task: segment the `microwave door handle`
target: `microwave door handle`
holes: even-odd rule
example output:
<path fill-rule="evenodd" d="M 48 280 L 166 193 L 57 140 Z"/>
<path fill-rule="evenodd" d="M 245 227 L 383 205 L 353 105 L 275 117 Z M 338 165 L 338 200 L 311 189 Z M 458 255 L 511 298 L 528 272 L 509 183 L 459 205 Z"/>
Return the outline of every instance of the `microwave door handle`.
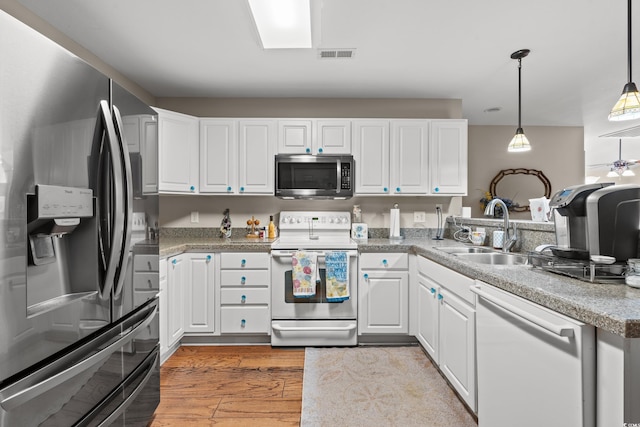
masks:
<path fill-rule="evenodd" d="M 114 104 L 113 109 L 113 114 L 114 124 L 118 138 L 119 153 L 123 167 L 123 176 L 124 180 L 123 185 L 123 193 L 116 197 L 121 197 L 124 205 L 122 223 L 122 234 L 123 240 L 121 249 L 118 273 L 114 294 L 117 299 L 122 291 L 126 276 L 127 266 L 129 259 L 128 253 L 131 239 L 132 218 L 133 212 L 133 193 L 131 163 L 127 143 L 124 136 L 122 118 L 119 110 Z"/>
<path fill-rule="evenodd" d="M 341 187 L 341 163 L 339 160 L 336 165 L 337 179 L 336 181 L 337 185 L 336 192 L 339 193 L 340 193 L 342 185 Z"/>

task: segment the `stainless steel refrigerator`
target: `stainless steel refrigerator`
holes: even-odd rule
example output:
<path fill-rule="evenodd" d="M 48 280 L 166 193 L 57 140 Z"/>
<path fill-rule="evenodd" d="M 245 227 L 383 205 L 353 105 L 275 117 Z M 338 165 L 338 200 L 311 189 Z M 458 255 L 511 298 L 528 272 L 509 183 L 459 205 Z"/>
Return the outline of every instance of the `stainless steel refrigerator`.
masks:
<path fill-rule="evenodd" d="M 157 115 L 151 108 L 72 54 L 4 12 L 0 11 L 0 212 L 0 426 L 147 425 L 159 402 L 158 289 L 158 243 L 147 238 L 146 229 L 158 221 L 158 192 L 146 181 L 157 169 L 157 147 Z"/>

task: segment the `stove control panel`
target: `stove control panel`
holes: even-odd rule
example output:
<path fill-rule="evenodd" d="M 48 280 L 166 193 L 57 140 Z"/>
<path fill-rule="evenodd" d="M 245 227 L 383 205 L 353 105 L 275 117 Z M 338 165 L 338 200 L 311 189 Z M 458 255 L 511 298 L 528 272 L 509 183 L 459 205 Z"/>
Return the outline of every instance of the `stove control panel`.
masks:
<path fill-rule="evenodd" d="M 284 211 L 280 213 L 279 226 L 281 230 L 292 229 L 307 229 L 312 226 L 316 229 L 350 229 L 350 213 L 338 211 L 320 211 L 316 212 L 304 211 Z"/>

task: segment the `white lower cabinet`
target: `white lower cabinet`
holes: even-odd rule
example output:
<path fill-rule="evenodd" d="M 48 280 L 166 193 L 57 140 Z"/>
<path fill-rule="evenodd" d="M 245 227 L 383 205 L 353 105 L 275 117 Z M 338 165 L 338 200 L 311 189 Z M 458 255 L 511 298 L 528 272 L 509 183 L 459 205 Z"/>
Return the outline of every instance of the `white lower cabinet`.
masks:
<path fill-rule="evenodd" d="M 409 279 L 408 274 L 408 255 L 397 253 L 365 253 L 360 255 L 360 273 L 358 283 L 358 334 L 405 334 L 409 333 L 408 292 Z"/>
<path fill-rule="evenodd" d="M 214 263 L 212 254 L 202 253 L 185 253 L 187 265 L 186 271 L 187 277 L 185 281 L 184 292 L 184 333 L 214 333 Z"/>
<path fill-rule="evenodd" d="M 475 299 L 469 288 L 474 284 L 474 280 L 418 255 L 418 305 L 416 337 L 444 374 L 455 389 L 473 411 L 477 411 L 476 384 L 475 319 Z"/>
<path fill-rule="evenodd" d="M 222 253 L 220 261 L 220 334 L 269 334 L 271 329 L 270 300 L 270 255 L 266 253 L 250 253 L 237 252 L 233 253 Z"/>
<path fill-rule="evenodd" d="M 170 349 L 178 342 L 183 335 L 184 331 L 184 312 L 183 295 L 187 272 L 187 258 L 186 254 L 181 254 L 168 259 L 167 284 L 167 306 L 166 313 L 167 325 L 166 329 L 167 339 L 167 348 Z"/>
<path fill-rule="evenodd" d="M 161 364 L 166 358 L 168 347 L 168 292 L 167 283 L 168 285 L 167 276 L 167 260 L 163 259 L 159 263 L 159 340 L 160 346 Z"/>

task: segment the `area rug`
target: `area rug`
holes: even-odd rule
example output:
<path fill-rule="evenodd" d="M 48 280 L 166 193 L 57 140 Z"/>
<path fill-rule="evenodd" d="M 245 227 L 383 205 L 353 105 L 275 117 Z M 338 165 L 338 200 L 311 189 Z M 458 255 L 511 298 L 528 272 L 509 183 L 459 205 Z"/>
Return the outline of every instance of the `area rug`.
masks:
<path fill-rule="evenodd" d="M 305 350 L 301 427 L 319 426 L 376 426 L 477 427 L 475 421 L 419 347 L 402 347 L 311 348 Z"/>

